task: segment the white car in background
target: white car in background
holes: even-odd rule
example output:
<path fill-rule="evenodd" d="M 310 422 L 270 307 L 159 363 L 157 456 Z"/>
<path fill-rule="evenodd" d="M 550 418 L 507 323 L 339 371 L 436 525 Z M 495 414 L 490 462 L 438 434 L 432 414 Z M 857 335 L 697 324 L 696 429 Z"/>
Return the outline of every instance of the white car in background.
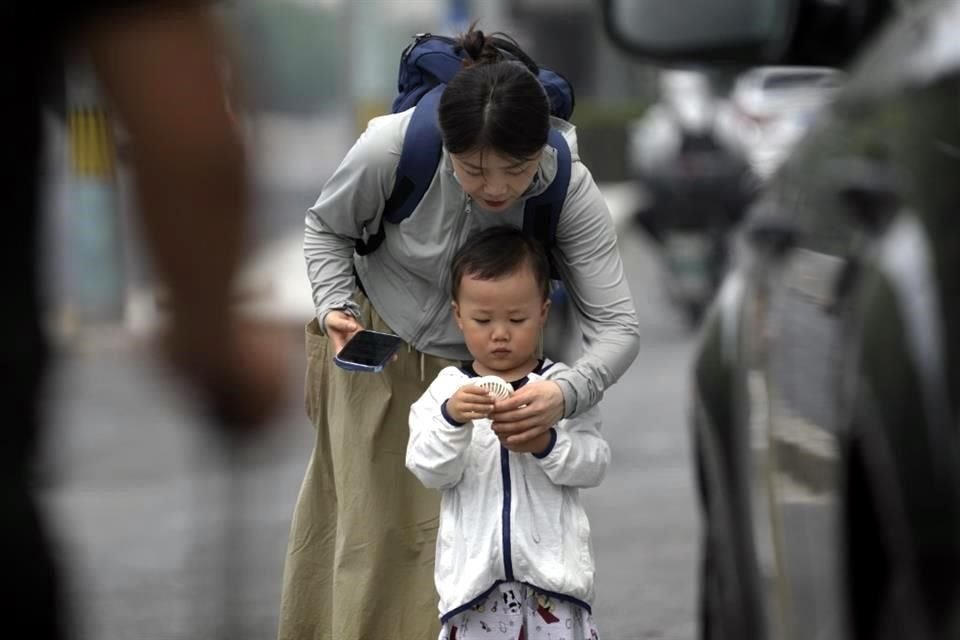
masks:
<path fill-rule="evenodd" d="M 756 175 L 763 180 L 767 179 L 779 166 L 794 145 L 811 125 L 820 111 L 833 97 L 842 84 L 844 76 L 841 71 L 827 67 L 782 67 L 771 66 L 754 68 L 738 76 L 721 113 L 717 113 L 717 134 L 729 144 L 740 149 Z"/>

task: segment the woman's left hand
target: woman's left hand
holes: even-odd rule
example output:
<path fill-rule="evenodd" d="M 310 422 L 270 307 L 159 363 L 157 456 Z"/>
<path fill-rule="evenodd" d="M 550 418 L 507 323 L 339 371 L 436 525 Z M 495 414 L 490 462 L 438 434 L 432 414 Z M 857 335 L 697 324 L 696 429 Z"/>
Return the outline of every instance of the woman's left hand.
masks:
<path fill-rule="evenodd" d="M 522 387 L 506 399 L 497 401 L 489 417 L 493 420 L 492 428 L 507 449 L 523 449 L 524 444 L 529 443 L 545 433 L 563 417 L 564 401 L 560 386 L 554 381 L 545 380 L 531 383 Z"/>

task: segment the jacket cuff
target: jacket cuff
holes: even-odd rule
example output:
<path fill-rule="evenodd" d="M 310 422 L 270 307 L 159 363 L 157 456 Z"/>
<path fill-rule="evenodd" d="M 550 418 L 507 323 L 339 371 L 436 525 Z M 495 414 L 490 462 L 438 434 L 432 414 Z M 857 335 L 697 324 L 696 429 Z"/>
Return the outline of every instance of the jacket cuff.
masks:
<path fill-rule="evenodd" d="M 452 426 L 457 427 L 461 427 L 465 425 L 465 422 L 459 422 L 453 419 L 450 415 L 447 410 L 447 401 L 445 400 L 441 405 L 440 409 L 442 415 L 446 422 Z"/>
<path fill-rule="evenodd" d="M 560 378 L 550 378 L 553 382 L 557 383 L 561 390 L 564 402 L 563 413 L 563 418 L 568 418 L 572 417 L 576 409 L 576 390 L 570 381 Z"/>
<path fill-rule="evenodd" d="M 532 454 L 538 459 L 542 459 L 546 457 L 551 453 L 555 446 L 557 441 L 557 432 L 555 428 L 551 427 L 549 431 L 550 435 L 550 439 L 546 447 L 540 452 L 536 452 Z"/>

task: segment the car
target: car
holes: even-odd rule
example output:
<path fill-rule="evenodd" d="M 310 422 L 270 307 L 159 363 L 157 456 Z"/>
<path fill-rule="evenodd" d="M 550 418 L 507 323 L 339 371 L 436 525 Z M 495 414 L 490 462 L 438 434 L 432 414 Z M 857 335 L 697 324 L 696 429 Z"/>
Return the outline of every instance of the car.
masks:
<path fill-rule="evenodd" d="M 731 146 L 738 148 L 748 160 L 755 175 L 762 179 L 769 178 L 787 155 L 792 147 L 813 123 L 819 111 L 832 99 L 843 80 L 843 72 L 829 67 L 762 66 L 751 69 L 737 76 L 728 101 L 717 115 L 718 136 Z"/>
<path fill-rule="evenodd" d="M 739 235 L 733 265 L 701 326 L 691 368 L 690 424 L 700 509 L 703 517 L 700 636 L 709 639 L 960 639 L 960 229 L 955 216 L 960 207 L 960 39 L 960 0 L 897 3 L 749 0 L 724 2 L 731 20 L 709 22 L 697 0 L 674 3 L 672 15 L 658 18 L 657 0 L 605 0 L 605 25 L 613 38 L 644 59 L 833 66 L 845 69 L 846 80 L 752 203 Z M 826 38 L 838 26 L 845 38 Z M 751 14 L 767 19 L 746 22 Z"/>

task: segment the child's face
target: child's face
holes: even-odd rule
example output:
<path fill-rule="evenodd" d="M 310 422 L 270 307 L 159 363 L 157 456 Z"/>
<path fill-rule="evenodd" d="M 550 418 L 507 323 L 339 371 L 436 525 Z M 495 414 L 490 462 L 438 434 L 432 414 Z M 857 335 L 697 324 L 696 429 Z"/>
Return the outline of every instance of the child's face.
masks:
<path fill-rule="evenodd" d="M 550 301 L 543 300 L 541 290 L 529 266 L 524 265 L 520 270 L 496 280 L 481 280 L 469 275 L 464 276 L 460 284 L 458 300 L 453 303 L 455 319 L 464 335 L 466 344 L 475 361 L 475 367 L 481 375 L 498 375 L 510 381 L 522 377 L 533 369 L 538 359 L 539 336 L 547 316 Z"/>

